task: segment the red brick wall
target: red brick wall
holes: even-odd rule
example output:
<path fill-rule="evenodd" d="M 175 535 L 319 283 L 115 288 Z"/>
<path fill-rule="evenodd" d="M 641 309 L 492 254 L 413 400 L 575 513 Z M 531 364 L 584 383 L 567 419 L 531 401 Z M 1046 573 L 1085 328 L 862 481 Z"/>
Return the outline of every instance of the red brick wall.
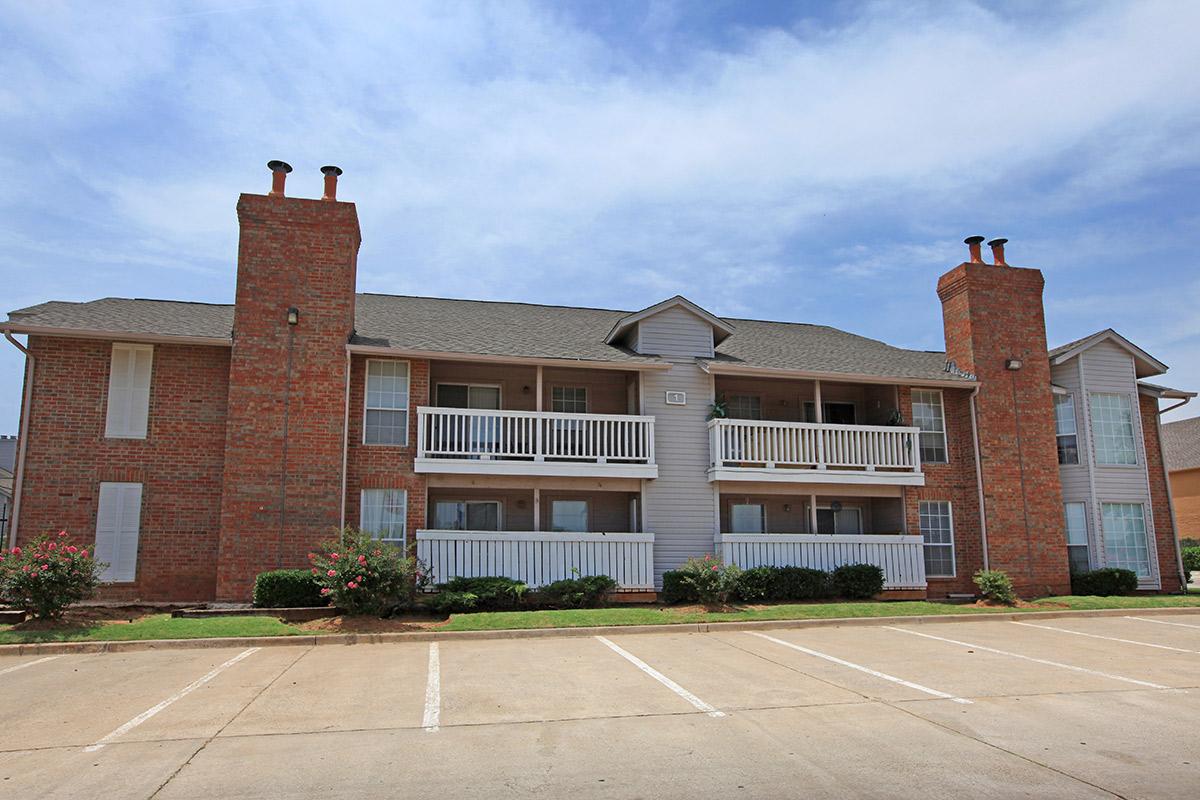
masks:
<path fill-rule="evenodd" d="M 1143 431 L 1149 481 L 1156 548 L 1163 591 L 1173 592 L 1182 590 L 1176 549 L 1177 542 L 1167 487 L 1167 475 L 1163 465 L 1159 438 L 1158 415 L 1158 400 L 1145 395 L 1139 395 Z"/>
<path fill-rule="evenodd" d="M 353 328 L 356 261 L 360 238 L 355 206 L 347 203 L 242 194 L 238 204 L 240 234 L 233 348 L 229 381 L 229 404 L 217 592 L 220 599 L 243 600 L 249 597 L 255 574 L 268 569 L 306 565 L 309 549 L 335 532 L 339 523 L 346 368 L 346 344 Z M 287 325 L 287 308 L 299 308 L 299 325 Z"/>
<path fill-rule="evenodd" d="M 948 462 L 943 464 L 922 463 L 927 485 L 920 487 L 904 487 L 904 499 L 907 528 L 911 534 L 920 534 L 919 507 L 920 501 L 950 501 L 954 536 L 955 578 L 928 578 L 928 597 L 946 597 L 949 593 L 973 593 L 977 590 L 972 581 L 973 574 L 983 566 L 974 454 L 970 423 L 969 390 L 944 390 L 943 401 L 946 423 Z M 912 420 L 911 387 L 899 387 L 900 410 L 907 422 Z"/>
<path fill-rule="evenodd" d="M 963 369 L 976 373 L 981 383 L 977 409 L 991 568 L 1007 571 L 1021 592 L 1028 594 L 1069 592 L 1069 573 L 1065 543 L 1062 495 L 1056 451 L 1051 387 L 1042 299 L 1044 280 L 1039 270 L 971 263 L 958 266 L 941 277 L 937 286 L 943 309 L 947 355 Z M 1010 372 L 1004 365 L 1007 358 L 1021 358 L 1022 369 Z"/>
<path fill-rule="evenodd" d="M 99 484 L 108 481 L 141 482 L 143 489 L 136 582 L 106 586 L 100 596 L 150 600 L 206 600 L 214 597 L 225 427 L 229 349 L 221 347 L 156 345 L 154 349 L 147 438 L 143 440 L 104 438 L 112 341 L 31 336 L 29 346 L 36 360 L 27 445 L 19 534 L 22 544 L 41 533 L 66 529 L 79 541 L 94 543 Z"/>
<path fill-rule="evenodd" d="M 346 524 L 355 528 L 359 525 L 361 490 L 378 488 L 403 489 L 407 490 L 407 540 L 411 550 L 415 539 L 415 531 L 426 527 L 426 478 L 413 472 L 417 438 L 417 407 L 430 404 L 430 366 L 428 360 L 408 360 L 410 367 L 408 442 L 405 446 L 363 444 L 364 404 L 366 357 L 355 355 L 352 360 L 349 424 L 349 441 L 346 498 Z"/>

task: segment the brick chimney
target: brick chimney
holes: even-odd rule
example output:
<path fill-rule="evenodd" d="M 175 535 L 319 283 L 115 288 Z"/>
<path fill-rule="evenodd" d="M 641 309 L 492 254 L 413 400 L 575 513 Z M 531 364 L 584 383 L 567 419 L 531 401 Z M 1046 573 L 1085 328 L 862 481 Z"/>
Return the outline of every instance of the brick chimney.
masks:
<path fill-rule="evenodd" d="M 356 209 L 353 203 L 285 197 L 284 188 L 289 165 L 273 160 L 271 194 L 241 194 L 237 207 L 240 230 L 216 595 L 221 600 L 248 600 L 256 573 L 280 567 L 305 567 L 310 548 L 333 535 L 340 521 L 346 358 L 345 348 L 354 326 L 356 263 L 361 238 Z"/>
<path fill-rule="evenodd" d="M 1054 417 L 1043 305 L 1044 275 L 1037 269 L 1010 267 L 1003 262 L 1003 240 L 993 240 L 998 263 L 988 264 L 978 258 L 980 237 L 970 237 L 972 260 L 950 270 L 938 281 L 938 294 L 942 303 L 947 357 L 962 369 L 976 374 L 980 382 L 977 410 L 990 568 L 1006 571 L 1022 593 L 1069 592 L 1069 580 L 1062 497 L 1055 438 Z"/>

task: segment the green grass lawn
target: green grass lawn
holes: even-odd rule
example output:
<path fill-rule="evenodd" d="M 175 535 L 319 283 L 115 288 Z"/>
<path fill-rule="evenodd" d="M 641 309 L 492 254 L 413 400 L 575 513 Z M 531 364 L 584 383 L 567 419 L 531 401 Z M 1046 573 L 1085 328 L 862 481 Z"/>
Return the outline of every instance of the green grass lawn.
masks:
<path fill-rule="evenodd" d="M 1049 598 L 1021 608 L 990 608 L 924 601 L 869 602 L 852 602 L 776 605 L 763 608 L 722 612 L 678 611 L 667 608 L 637 607 L 550 611 L 485 612 L 455 615 L 440 630 L 456 631 L 694 623 L 760 620 L 817 619 L 934 615 L 979 615 L 1017 611 L 1059 610 L 1064 605 L 1073 610 L 1120 608 L 1200 607 L 1200 595 L 1118 597 L 1069 596 Z"/>
<path fill-rule="evenodd" d="M 1114 597 L 1072 596 L 1049 598 L 1021 608 L 990 608 L 924 601 L 868 602 L 842 602 L 777 605 L 720 612 L 637 606 L 596 609 L 546 611 L 484 612 L 453 615 L 449 621 L 435 629 L 450 631 L 477 631 L 514 629 L 565 628 L 596 626 L 626 626 L 757 620 L 824 619 L 932 615 L 983 615 L 1013 611 L 1061 610 L 1062 605 L 1074 610 L 1200 607 L 1200 592 L 1186 595 Z M 160 613 L 132 623 L 102 622 L 76 628 L 40 631 L 13 630 L 13 626 L 0 625 L 0 644 L 72 641 L 112 641 L 262 636 L 321 635 L 269 617 L 239 616 L 196 618 L 176 618 Z"/>
<path fill-rule="evenodd" d="M 102 622 L 82 627 L 53 630 L 14 631 L 10 625 L 0 626 L 0 644 L 70 641 L 114 641 L 160 639 L 177 639 L 253 636 L 276 636 L 299 635 L 307 632 L 272 617 L 238 616 L 200 618 L 174 618 L 167 614 L 158 614 L 130 623 Z"/>

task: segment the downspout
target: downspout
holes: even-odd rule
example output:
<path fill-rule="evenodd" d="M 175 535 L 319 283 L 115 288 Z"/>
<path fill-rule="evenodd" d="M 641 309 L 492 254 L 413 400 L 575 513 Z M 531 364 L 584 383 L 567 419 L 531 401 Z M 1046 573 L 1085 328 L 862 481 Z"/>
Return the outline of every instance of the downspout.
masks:
<path fill-rule="evenodd" d="M 1180 542 L 1180 533 L 1176 519 L 1173 495 L 1169 473 L 1166 467 L 1165 449 L 1163 443 L 1161 418 L 1162 414 L 1179 408 L 1188 403 L 1191 398 L 1185 398 L 1179 403 L 1156 413 L 1156 423 L 1160 455 L 1160 462 L 1167 493 L 1168 505 L 1172 526 L 1173 540 L 1182 595 L 1188 593 L 1187 574 L 1183 563 Z"/>
<path fill-rule="evenodd" d="M 340 524 L 339 530 L 344 531 L 346 524 L 346 503 L 347 481 L 348 449 L 348 433 L 350 402 L 351 370 L 351 353 L 347 344 L 346 355 L 345 391 L 343 422 L 343 442 L 341 488 Z"/>
<path fill-rule="evenodd" d="M 976 401 L 980 388 L 978 384 L 973 390 L 969 399 L 971 425 L 977 487 L 983 564 L 983 570 L 990 570 L 985 502 L 980 453 L 980 447 L 977 422 Z"/>
<path fill-rule="evenodd" d="M 25 474 L 24 466 L 29 433 L 34 369 L 36 359 L 26 346 L 17 341 L 7 329 L 4 333 L 6 339 L 25 355 L 26 364 L 24 389 L 21 415 L 18 432 L 18 449 L 14 480 L 13 507 L 9 528 L 8 547 L 11 548 L 16 546 L 23 485 Z"/>

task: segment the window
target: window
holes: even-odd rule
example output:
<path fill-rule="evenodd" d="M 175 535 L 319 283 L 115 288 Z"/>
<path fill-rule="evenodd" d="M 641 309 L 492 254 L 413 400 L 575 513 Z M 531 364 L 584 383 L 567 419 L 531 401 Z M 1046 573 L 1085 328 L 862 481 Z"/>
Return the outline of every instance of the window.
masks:
<path fill-rule="evenodd" d="M 837 402 L 822 402 L 823 409 L 822 422 L 829 424 L 845 424 L 849 425 L 856 424 L 856 410 L 853 403 Z M 804 401 L 805 422 L 816 423 L 815 406 L 814 401 Z"/>
<path fill-rule="evenodd" d="M 365 401 L 364 444 L 406 445 L 408 440 L 409 362 L 398 361 L 368 360 L 367 365 Z"/>
<path fill-rule="evenodd" d="M 924 539 L 924 558 L 927 577 L 955 577 L 955 564 L 953 542 L 953 528 L 951 503 L 944 501 L 921 501 L 919 505 L 919 519 L 920 531 Z"/>
<path fill-rule="evenodd" d="M 1121 394 L 1092 393 L 1091 398 L 1091 413 L 1096 463 L 1103 465 L 1136 465 L 1137 461 L 1133 418 L 1129 396 Z"/>
<path fill-rule="evenodd" d="M 1058 460 L 1058 464 L 1079 464 L 1078 456 L 1077 435 L 1073 395 L 1054 395 L 1054 405 Z"/>
<path fill-rule="evenodd" d="M 109 564 L 100 577 L 104 582 L 131 582 L 135 580 L 139 538 L 142 483 L 105 482 L 100 484 L 94 557 L 96 561 Z"/>
<path fill-rule="evenodd" d="M 764 507 L 760 504 L 731 504 L 730 513 L 731 532 L 735 534 L 761 534 L 765 532 L 765 516 Z"/>
<path fill-rule="evenodd" d="M 553 500 L 551 506 L 551 530 L 559 532 L 586 532 L 588 528 L 588 501 L 568 500 Z"/>
<path fill-rule="evenodd" d="M 142 439 L 146 438 L 153 352 L 152 345 L 113 344 L 111 359 L 105 437 Z"/>
<path fill-rule="evenodd" d="M 761 397 L 752 395 L 731 395 L 726 402 L 726 412 L 729 419 L 762 420 L 762 414 Z"/>
<path fill-rule="evenodd" d="M 405 490 L 395 489 L 363 489 L 361 495 L 360 526 L 362 530 L 383 541 L 391 542 L 403 546 L 406 540 L 406 526 L 407 494 Z"/>
<path fill-rule="evenodd" d="M 587 391 L 585 387 L 568 387 L 554 386 L 551 391 L 551 411 L 561 413 L 587 413 Z"/>
<path fill-rule="evenodd" d="M 1104 547 L 1107 566 L 1134 570 L 1141 579 L 1151 577 L 1149 554 L 1143 508 L 1142 504 L 1126 503 L 1103 503 L 1102 508 Z"/>
<path fill-rule="evenodd" d="M 920 430 L 920 448 L 922 461 L 929 463 L 943 463 L 948 462 L 946 441 L 944 411 L 941 391 L 915 390 L 912 392 L 913 422 Z"/>
<path fill-rule="evenodd" d="M 830 507 L 817 507 L 817 532 L 821 534 L 862 534 L 862 522 L 861 509 L 857 507 L 840 507 L 836 511 Z"/>
<path fill-rule="evenodd" d="M 437 501 L 435 505 L 435 529 L 442 530 L 501 531 L 501 503 L 497 501 Z"/>
<path fill-rule="evenodd" d="M 1066 531 L 1069 560 L 1069 567 L 1072 574 L 1087 572 L 1090 568 L 1087 516 L 1085 504 L 1080 502 L 1065 503 Z"/>

